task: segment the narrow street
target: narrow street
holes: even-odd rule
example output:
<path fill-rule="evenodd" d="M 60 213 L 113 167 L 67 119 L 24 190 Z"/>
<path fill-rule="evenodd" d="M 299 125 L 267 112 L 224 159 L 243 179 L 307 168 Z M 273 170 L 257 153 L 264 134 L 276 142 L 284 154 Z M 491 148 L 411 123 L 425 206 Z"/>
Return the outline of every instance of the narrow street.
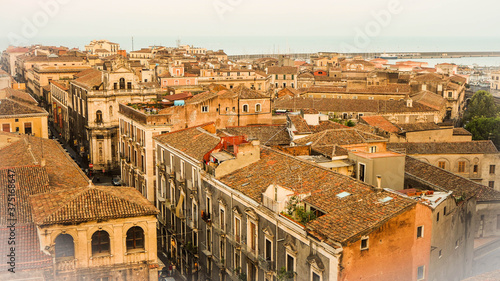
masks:
<path fill-rule="evenodd" d="M 59 142 L 59 143 L 65 150 L 73 160 L 87 175 L 92 180 L 94 184 L 98 185 L 107 186 L 112 186 L 112 180 L 114 176 L 113 175 L 105 174 L 96 171 L 93 175 L 89 175 L 89 171 L 90 171 L 89 167 L 84 166 L 84 162 L 80 155 L 74 151 L 72 147 L 67 143 L 65 141 L 62 137 L 60 137 L 57 131 L 49 121 L 49 129 L 51 134 L 51 138 L 55 141 Z"/>

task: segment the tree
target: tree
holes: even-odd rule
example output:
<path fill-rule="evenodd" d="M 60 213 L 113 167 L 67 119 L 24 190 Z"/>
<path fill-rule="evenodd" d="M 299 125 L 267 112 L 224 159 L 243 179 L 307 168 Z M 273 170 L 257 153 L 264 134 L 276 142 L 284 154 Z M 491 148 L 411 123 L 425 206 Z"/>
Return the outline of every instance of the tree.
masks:
<path fill-rule="evenodd" d="M 499 114 L 500 109 L 495 103 L 493 96 L 489 92 L 480 90 L 475 93 L 468 103 L 467 110 L 464 116 L 464 122 L 466 123 L 476 118 L 484 117 L 488 118 L 497 117 Z"/>
<path fill-rule="evenodd" d="M 500 149 L 500 117 L 491 118 L 483 117 L 479 117 L 472 120 L 468 122 L 465 128 L 472 133 L 474 140 L 492 140 L 496 147 Z"/>

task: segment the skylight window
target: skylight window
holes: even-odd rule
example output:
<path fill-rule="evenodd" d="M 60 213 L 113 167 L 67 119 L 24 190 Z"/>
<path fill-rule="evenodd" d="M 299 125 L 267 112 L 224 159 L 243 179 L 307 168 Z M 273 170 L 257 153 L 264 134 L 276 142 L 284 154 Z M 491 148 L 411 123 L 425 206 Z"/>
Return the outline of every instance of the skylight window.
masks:
<path fill-rule="evenodd" d="M 388 196 L 384 198 L 379 200 L 379 202 L 384 203 L 386 203 L 392 200 L 393 198 L 389 196 Z"/>
<path fill-rule="evenodd" d="M 338 198 L 343 198 L 348 196 L 351 195 L 349 192 L 344 192 L 346 191 L 342 192 L 336 195 Z"/>

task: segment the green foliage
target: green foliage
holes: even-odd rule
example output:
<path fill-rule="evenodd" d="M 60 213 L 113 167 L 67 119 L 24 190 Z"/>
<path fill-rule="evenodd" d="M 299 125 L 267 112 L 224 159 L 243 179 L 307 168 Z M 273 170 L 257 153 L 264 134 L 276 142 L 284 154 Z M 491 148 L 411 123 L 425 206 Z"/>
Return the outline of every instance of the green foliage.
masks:
<path fill-rule="evenodd" d="M 245 281 L 247 280 L 247 276 L 246 273 L 241 273 L 241 267 L 238 267 L 233 270 L 233 272 L 238 275 L 238 280 Z"/>
<path fill-rule="evenodd" d="M 286 208 L 287 210 L 287 214 L 290 216 L 292 216 L 294 211 L 295 211 L 296 207 L 299 202 L 299 200 L 297 196 L 291 196 L 289 200 Z"/>
<path fill-rule="evenodd" d="M 478 117 L 480 118 L 475 118 L 467 123 L 465 127 L 468 131 L 472 133 L 474 140 L 492 140 L 498 149 L 500 146 L 500 117 L 489 118 L 485 117 Z"/>
<path fill-rule="evenodd" d="M 495 104 L 493 96 L 489 92 L 480 90 L 475 93 L 468 103 L 467 110 L 464 116 L 464 122 L 470 121 L 476 118 L 484 117 L 488 118 L 497 117 L 500 111 L 499 107 Z"/>
<path fill-rule="evenodd" d="M 315 219 L 316 217 L 314 213 L 314 212 L 305 210 L 304 207 L 301 206 L 296 209 L 296 214 L 300 222 L 300 223 L 305 224 Z"/>
<path fill-rule="evenodd" d="M 351 120 L 349 120 L 344 124 L 349 127 L 354 127 L 355 125 L 355 123 Z"/>
<path fill-rule="evenodd" d="M 286 271 L 286 269 L 285 267 L 281 267 L 279 271 L 277 273 L 276 277 L 278 281 L 284 281 L 292 279 L 295 277 L 296 273 L 292 271 Z"/>

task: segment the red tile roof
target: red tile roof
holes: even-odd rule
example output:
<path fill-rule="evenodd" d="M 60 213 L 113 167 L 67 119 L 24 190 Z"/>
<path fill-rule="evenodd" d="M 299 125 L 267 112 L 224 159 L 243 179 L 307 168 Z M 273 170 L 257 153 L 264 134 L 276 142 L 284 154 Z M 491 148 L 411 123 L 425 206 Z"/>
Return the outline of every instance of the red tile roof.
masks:
<path fill-rule="evenodd" d="M 33 221 L 38 225 L 65 224 L 76 224 L 91 221 L 96 221 L 132 217 L 155 215 L 159 212 L 138 190 L 132 187 L 122 187 L 88 186 L 38 194 L 30 197 L 30 202 L 32 206 L 33 216 Z"/>
<path fill-rule="evenodd" d="M 361 119 L 369 125 L 373 127 L 375 127 L 387 132 L 393 133 L 397 133 L 400 131 L 395 125 L 390 122 L 385 118 L 382 116 L 377 115 L 373 116 L 362 116 Z"/>
<path fill-rule="evenodd" d="M 477 141 L 455 142 L 436 142 L 404 143 L 387 143 L 387 149 L 403 152 L 410 155 L 417 154 L 494 154 L 499 153 L 492 141 L 488 140 L 489 141 Z"/>
<path fill-rule="evenodd" d="M 405 169 L 406 177 L 410 179 L 419 181 L 425 185 L 437 187 L 437 191 L 453 191 L 454 196 L 461 196 L 464 194 L 469 198 L 475 196 L 477 197 L 478 201 L 496 201 L 500 200 L 500 192 L 483 185 L 477 183 L 448 171 L 432 165 L 413 157 L 407 156 L 405 163 Z"/>
<path fill-rule="evenodd" d="M 385 191 L 377 192 L 369 185 L 321 167 L 307 161 L 301 160 L 276 150 L 261 146 L 261 159 L 257 162 L 240 169 L 221 178 L 220 181 L 256 201 L 261 202 L 263 192 L 272 184 L 278 185 L 293 191 L 297 194 L 311 194 L 303 201 L 326 213 L 326 214 L 306 224 L 306 230 L 315 236 L 336 247 L 333 242 L 346 243 L 372 231 L 384 223 L 389 219 L 412 207 L 417 202 Z M 335 195 L 345 191 L 352 195 L 340 199 Z M 388 196 L 394 198 L 385 204 L 378 201 Z"/>
<path fill-rule="evenodd" d="M 185 153 L 198 161 L 202 161 L 204 156 L 218 145 L 221 140 L 218 136 L 210 133 L 202 128 L 207 127 L 211 127 L 215 130 L 214 123 L 210 123 L 168 133 L 153 138 L 159 142 Z"/>
<path fill-rule="evenodd" d="M 6 145 L 0 148 L 0 168 L 4 168 L 31 165 L 41 165 L 42 155 L 46 162 L 45 168 L 48 174 L 50 185 L 54 187 L 70 187 L 83 186 L 87 185 L 89 180 L 86 176 L 76 164 L 65 152 L 61 146 L 54 140 L 22 135 L 15 139 L 12 136 L 12 143 Z M 0 135 L 7 137 L 16 135 L 12 133 L 8 133 L 0 132 Z M 12 157 L 13 154 L 17 157 Z"/>

